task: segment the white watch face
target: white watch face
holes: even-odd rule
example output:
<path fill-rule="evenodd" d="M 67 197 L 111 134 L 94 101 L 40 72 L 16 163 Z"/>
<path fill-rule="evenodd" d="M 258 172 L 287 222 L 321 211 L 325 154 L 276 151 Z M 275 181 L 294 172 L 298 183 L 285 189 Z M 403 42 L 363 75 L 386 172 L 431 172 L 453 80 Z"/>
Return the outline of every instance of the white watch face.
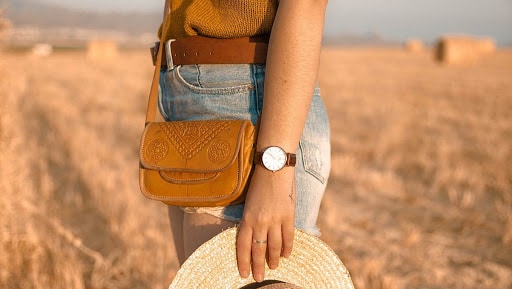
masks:
<path fill-rule="evenodd" d="M 285 166 L 286 162 L 286 153 L 282 148 L 278 147 L 268 147 L 264 152 L 262 156 L 262 162 L 265 167 L 269 170 L 273 171 L 277 171 L 281 169 Z"/>

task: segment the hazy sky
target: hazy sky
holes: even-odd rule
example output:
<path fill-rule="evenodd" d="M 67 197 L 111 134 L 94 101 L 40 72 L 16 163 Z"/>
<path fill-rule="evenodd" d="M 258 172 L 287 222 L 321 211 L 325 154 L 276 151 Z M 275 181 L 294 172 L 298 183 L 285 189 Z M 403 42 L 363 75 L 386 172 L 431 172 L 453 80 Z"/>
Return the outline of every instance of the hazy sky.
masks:
<path fill-rule="evenodd" d="M 426 41 L 433 41 L 441 34 L 472 34 L 493 37 L 500 44 L 507 44 L 512 45 L 512 0 L 329 0 L 325 31 L 327 35 L 377 33 L 392 40 L 402 41 L 411 38 L 420 38 Z M 163 6 L 164 0 L 34 0 L 44 2 L 51 2 L 73 7 L 100 10 L 158 10 Z"/>

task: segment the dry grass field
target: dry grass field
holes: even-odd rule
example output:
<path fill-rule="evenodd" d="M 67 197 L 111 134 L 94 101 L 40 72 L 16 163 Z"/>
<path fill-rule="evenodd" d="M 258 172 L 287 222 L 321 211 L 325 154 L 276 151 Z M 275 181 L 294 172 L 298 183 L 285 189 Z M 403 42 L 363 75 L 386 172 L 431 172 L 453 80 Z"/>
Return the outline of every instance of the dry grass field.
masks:
<path fill-rule="evenodd" d="M 332 123 L 333 170 L 320 217 L 323 239 L 334 248 L 349 269 L 357 289 L 448 288 L 512 288 L 512 84 L 512 50 L 500 50 L 472 64 L 451 66 L 435 63 L 429 51 L 413 53 L 397 48 L 345 48 L 325 47 L 322 57 L 320 82 Z M 172 258 L 172 243 L 164 206 L 145 199 L 138 191 L 138 148 L 152 68 L 147 51 L 122 52 L 114 59 L 95 62 L 87 59 L 85 52 L 60 52 L 43 59 L 20 53 L 0 53 L 0 255 L 0 287 L 9 289 L 46 288 L 166 288 L 177 267 Z"/>

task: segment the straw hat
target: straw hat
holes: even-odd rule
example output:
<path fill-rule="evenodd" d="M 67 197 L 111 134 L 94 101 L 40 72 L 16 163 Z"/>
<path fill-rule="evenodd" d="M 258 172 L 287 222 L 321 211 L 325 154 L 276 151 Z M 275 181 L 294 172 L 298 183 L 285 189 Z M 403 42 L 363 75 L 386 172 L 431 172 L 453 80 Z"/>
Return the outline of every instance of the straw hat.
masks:
<path fill-rule="evenodd" d="M 265 281 L 256 285 L 252 277 L 242 279 L 238 273 L 236 257 L 236 242 L 237 228 L 235 227 L 224 231 L 199 247 L 185 262 L 175 277 L 169 289 L 177 288 L 224 289 L 253 288 L 304 288 L 311 289 L 315 288 L 336 289 L 354 289 L 348 270 L 330 247 L 318 238 L 303 231 L 295 229 L 293 250 L 290 258 L 281 258 L 277 269 L 271 271 L 266 265 L 265 272 Z"/>

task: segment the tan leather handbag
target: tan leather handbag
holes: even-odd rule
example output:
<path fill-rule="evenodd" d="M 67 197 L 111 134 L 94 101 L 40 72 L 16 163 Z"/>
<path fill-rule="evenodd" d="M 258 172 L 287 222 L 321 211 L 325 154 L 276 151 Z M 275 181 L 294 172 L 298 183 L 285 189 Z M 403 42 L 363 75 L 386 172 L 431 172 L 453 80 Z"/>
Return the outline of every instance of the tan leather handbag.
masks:
<path fill-rule="evenodd" d="M 149 198 L 162 201 L 167 204 L 182 206 L 223 206 L 238 203 L 243 201 L 244 194 L 252 168 L 255 128 L 249 121 L 239 120 L 213 120 L 203 121 L 149 122 L 143 133 L 140 151 L 140 187 L 143 194 Z"/>
<path fill-rule="evenodd" d="M 146 118 L 146 124 L 142 135 L 140 147 L 140 169 L 139 180 L 141 192 L 147 197 L 154 200 L 158 200 L 170 205 L 185 206 L 224 206 L 243 202 L 253 166 L 254 145 L 256 138 L 256 127 L 248 120 L 217 120 L 155 122 L 158 94 L 159 78 L 163 49 L 163 41 L 160 41 L 154 75 L 149 97 Z M 166 9 L 166 17 L 168 17 L 168 9 Z"/>

